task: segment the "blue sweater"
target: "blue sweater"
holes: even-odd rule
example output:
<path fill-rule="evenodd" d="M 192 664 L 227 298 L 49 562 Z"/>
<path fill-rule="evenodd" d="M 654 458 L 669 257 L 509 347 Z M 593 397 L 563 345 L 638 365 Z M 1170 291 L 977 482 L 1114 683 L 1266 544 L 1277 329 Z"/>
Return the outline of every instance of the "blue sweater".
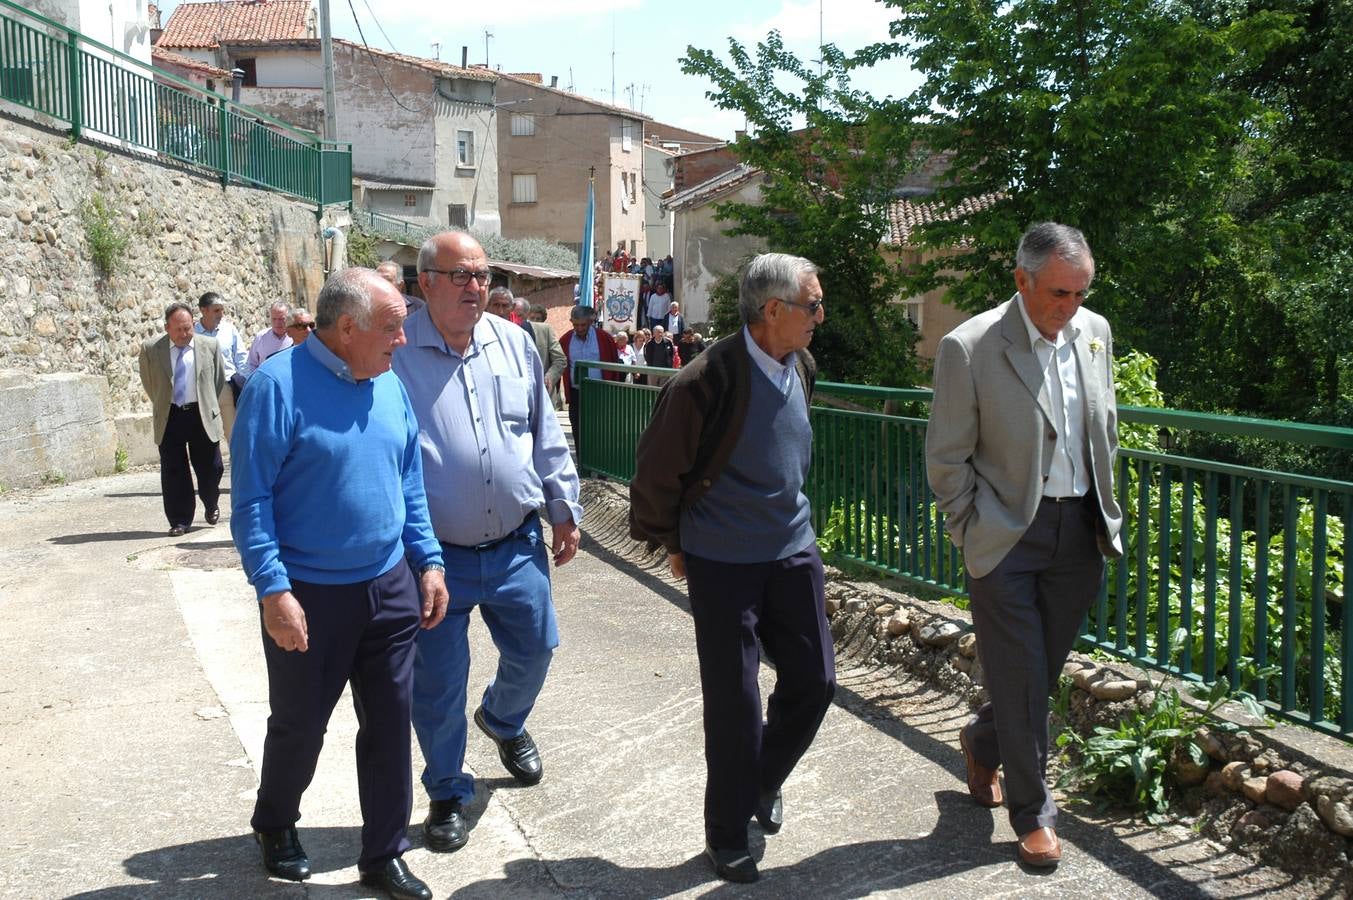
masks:
<path fill-rule="evenodd" d="M 247 576 L 259 597 L 290 589 L 291 579 L 322 584 L 348 584 L 369 580 L 387 571 L 407 554 L 416 566 L 442 561 L 440 547 L 431 528 L 423 485 L 417 423 L 402 383 L 391 372 L 360 382 L 351 381 L 345 366 L 315 337 L 296 347 L 273 356 L 251 376 L 242 394 L 231 440 L 231 531 Z"/>

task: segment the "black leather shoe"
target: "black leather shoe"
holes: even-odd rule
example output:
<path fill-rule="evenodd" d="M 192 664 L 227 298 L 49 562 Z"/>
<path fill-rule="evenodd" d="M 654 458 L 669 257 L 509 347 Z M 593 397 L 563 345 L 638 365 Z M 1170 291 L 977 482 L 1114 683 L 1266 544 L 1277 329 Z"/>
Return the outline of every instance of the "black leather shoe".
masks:
<path fill-rule="evenodd" d="M 468 842 L 468 831 L 463 817 L 462 802 L 455 798 L 447 800 L 430 800 L 428 815 L 423 824 L 426 848 L 438 852 L 450 852 L 460 849 Z"/>
<path fill-rule="evenodd" d="M 708 844 L 704 852 L 712 863 L 717 876 L 726 881 L 738 883 L 751 883 L 758 880 L 759 873 L 755 862 L 746 849 L 738 850 L 718 849 Z"/>
<path fill-rule="evenodd" d="M 762 794 L 754 816 L 764 832 L 768 834 L 775 834 L 779 832 L 783 824 L 783 804 L 781 791 L 777 789 L 773 794 Z"/>
<path fill-rule="evenodd" d="M 173 537 L 182 536 L 188 531 L 188 526 L 180 524 L 176 524 L 171 527 L 168 532 L 168 535 Z"/>
<path fill-rule="evenodd" d="M 377 870 L 368 871 L 360 873 L 360 882 L 364 885 L 382 888 L 395 900 L 432 900 L 434 894 L 423 881 L 412 874 L 407 865 L 400 857 L 394 857 Z"/>
<path fill-rule="evenodd" d="M 297 829 L 293 828 L 274 831 L 255 831 L 254 836 L 261 850 L 264 864 L 268 872 L 278 877 L 292 881 L 303 881 L 309 878 L 311 874 L 310 862 L 298 839 Z"/>
<path fill-rule="evenodd" d="M 207 511 L 205 515 L 205 520 L 208 524 L 213 526 L 219 523 L 220 515 L 220 511 L 218 506 Z"/>
<path fill-rule="evenodd" d="M 503 739 L 494 734 L 487 725 L 482 706 L 474 712 L 474 722 L 497 746 L 501 762 L 509 772 L 521 783 L 528 786 L 537 784 L 543 778 L 543 765 L 535 743 L 526 730 L 514 738 Z"/>

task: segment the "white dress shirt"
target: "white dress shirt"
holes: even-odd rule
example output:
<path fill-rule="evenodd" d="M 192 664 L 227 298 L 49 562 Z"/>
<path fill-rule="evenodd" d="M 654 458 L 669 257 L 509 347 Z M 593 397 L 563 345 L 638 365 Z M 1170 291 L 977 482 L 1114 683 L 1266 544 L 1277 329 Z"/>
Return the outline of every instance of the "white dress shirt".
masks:
<path fill-rule="evenodd" d="M 195 355 L 192 340 L 182 348 L 171 344 L 171 375 L 176 375 L 179 358 L 182 358 L 184 373 L 181 382 L 178 377 L 174 377 L 171 399 L 174 405 L 180 406 L 198 401 L 195 386 L 196 382 L 195 361 Z"/>
<path fill-rule="evenodd" d="M 1030 320 L 1021 294 L 1017 304 L 1029 335 L 1031 346 L 1039 361 L 1054 415 L 1054 427 L 1057 434 L 1051 466 L 1042 492 L 1047 497 L 1085 496 L 1090 490 L 1085 411 L 1080 375 L 1072 345 L 1081 332 L 1079 309 L 1062 331 L 1057 334 L 1055 342 L 1047 340 Z"/>

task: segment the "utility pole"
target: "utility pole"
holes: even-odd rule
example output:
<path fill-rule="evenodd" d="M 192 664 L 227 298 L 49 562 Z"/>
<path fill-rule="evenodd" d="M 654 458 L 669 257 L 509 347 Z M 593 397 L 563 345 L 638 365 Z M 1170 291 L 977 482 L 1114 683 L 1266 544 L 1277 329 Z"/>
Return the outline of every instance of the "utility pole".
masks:
<path fill-rule="evenodd" d="M 326 140 L 336 140 L 336 105 L 332 40 L 330 23 L 329 0 L 319 0 L 320 25 L 323 73 L 324 77 L 324 135 Z"/>

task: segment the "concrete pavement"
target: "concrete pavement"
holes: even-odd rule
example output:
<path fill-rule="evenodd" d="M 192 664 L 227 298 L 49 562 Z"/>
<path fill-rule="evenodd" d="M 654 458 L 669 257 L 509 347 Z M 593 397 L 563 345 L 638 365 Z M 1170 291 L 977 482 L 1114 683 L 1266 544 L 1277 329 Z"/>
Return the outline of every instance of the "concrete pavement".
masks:
<path fill-rule="evenodd" d="M 629 560 L 614 515 L 597 515 L 577 559 L 556 572 L 556 598 L 563 642 L 530 727 L 543 752 L 546 774 L 539 787 L 519 789 L 501 768 L 492 745 L 472 728 L 467 761 L 479 778 L 469 846 L 449 856 L 424 850 L 416 823 L 409 866 L 442 897 L 753 897 L 1190 896 L 1309 895 L 1309 887 L 1226 851 L 1186 829 L 1151 827 L 1064 814 L 1060 830 L 1067 860 L 1051 874 L 1020 869 L 1005 816 L 975 806 L 966 796 L 955 735 L 967 712 L 949 698 L 886 669 L 841 664 L 839 696 L 811 750 L 785 788 L 786 826 L 767 839 L 752 825 L 752 848 L 764 874 L 757 886 L 736 887 L 716 881 L 701 856 L 703 767 L 697 668 L 685 593 L 661 573 Z M 355 720 L 347 697 L 339 704 L 299 828 L 317 873 L 304 886 L 266 879 L 248 828 L 268 706 L 256 605 L 237 563 L 225 521 L 174 540 L 164 535 L 156 471 L 150 470 L 0 496 L 0 617 L 6 639 L 0 682 L 0 847 L 0 897 L 369 897 L 356 880 L 359 818 L 352 758 Z M 495 660 L 487 632 L 476 622 L 470 699 L 474 704 Z M 427 804 L 416 786 L 415 824 Z"/>

